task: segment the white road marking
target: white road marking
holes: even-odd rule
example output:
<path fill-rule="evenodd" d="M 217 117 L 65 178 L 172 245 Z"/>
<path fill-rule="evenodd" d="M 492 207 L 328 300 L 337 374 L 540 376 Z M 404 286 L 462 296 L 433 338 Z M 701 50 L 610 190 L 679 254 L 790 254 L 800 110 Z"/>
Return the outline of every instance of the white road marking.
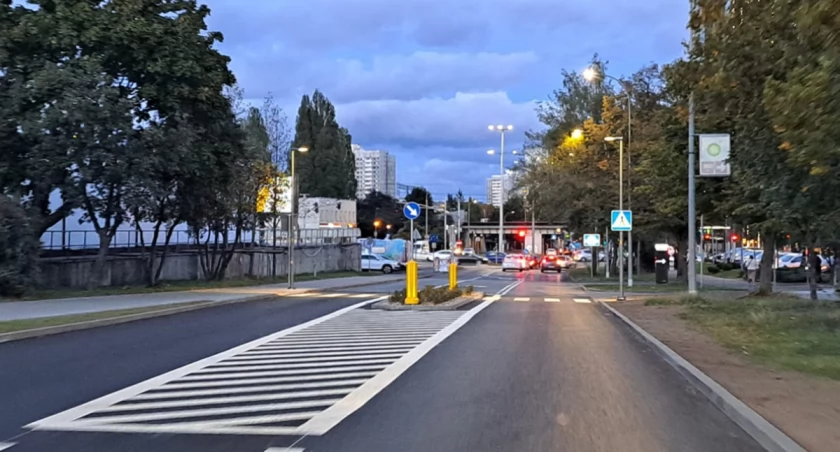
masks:
<path fill-rule="evenodd" d="M 347 298 L 367 298 L 373 296 L 375 296 L 375 294 L 366 294 L 362 293 L 364 294 L 357 294 L 351 295 Z"/>
<path fill-rule="evenodd" d="M 349 395 L 329 408 L 315 416 L 298 428 L 300 434 L 323 435 L 348 416 L 355 412 L 412 366 L 436 346 L 463 326 L 484 309 L 488 307 L 494 301 L 485 301 L 474 308 L 460 316 L 448 326 L 420 345 L 412 350 L 386 369 L 369 380 Z"/>
<path fill-rule="evenodd" d="M 526 302 L 530 300 L 530 298 L 528 297 L 516 297 L 512 300 L 519 302 Z"/>
<path fill-rule="evenodd" d="M 363 405 L 429 351 L 491 303 L 486 302 L 469 311 L 408 311 L 390 312 L 357 308 L 386 298 L 384 296 L 358 303 L 320 318 L 250 342 L 30 424 L 29 429 L 129 433 L 175 433 L 265 435 L 300 435 L 326 431 Z"/>
<path fill-rule="evenodd" d="M 547 302 L 560 302 L 562 301 L 558 298 L 545 298 L 544 301 Z"/>
<path fill-rule="evenodd" d="M 0 451 L 6 450 L 14 446 L 17 443 L 10 443 L 0 442 Z"/>
<path fill-rule="evenodd" d="M 575 303 L 591 303 L 591 300 L 589 299 L 588 299 L 577 298 L 573 299 Z"/>
<path fill-rule="evenodd" d="M 267 449 L 263 452 L 304 452 L 305 450 L 306 449 L 300 448 L 290 447 L 286 448 L 282 447 L 271 447 Z"/>

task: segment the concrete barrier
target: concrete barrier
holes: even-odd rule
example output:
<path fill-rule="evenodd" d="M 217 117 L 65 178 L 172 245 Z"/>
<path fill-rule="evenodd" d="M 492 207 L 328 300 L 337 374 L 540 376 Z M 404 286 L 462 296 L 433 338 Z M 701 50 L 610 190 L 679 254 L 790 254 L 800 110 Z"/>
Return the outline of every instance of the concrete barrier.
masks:
<path fill-rule="evenodd" d="M 361 245 L 353 243 L 298 247 L 294 250 L 295 274 L 306 274 L 345 271 L 361 271 Z M 235 252 L 226 272 L 226 278 L 257 277 L 280 277 L 288 275 L 288 255 L 285 248 L 278 249 L 265 249 L 243 250 Z M 41 287 L 51 289 L 84 287 L 90 281 L 95 261 L 95 256 L 78 256 L 73 257 L 44 258 L 41 262 Z M 103 286 L 122 286 L 143 284 L 147 281 L 146 272 L 148 258 L 140 254 L 121 254 L 109 257 L 106 263 L 105 274 Z M 198 251 L 184 251 L 169 254 L 166 258 L 161 275 L 160 281 L 195 280 L 204 279 Z"/>

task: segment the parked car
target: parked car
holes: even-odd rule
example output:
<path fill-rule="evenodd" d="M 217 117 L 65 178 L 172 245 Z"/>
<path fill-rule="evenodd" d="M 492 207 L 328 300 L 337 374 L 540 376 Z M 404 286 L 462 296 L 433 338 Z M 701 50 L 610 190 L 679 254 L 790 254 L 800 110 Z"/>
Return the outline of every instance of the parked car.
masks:
<path fill-rule="evenodd" d="M 529 269 L 529 264 L 524 255 L 518 254 L 511 254 L 504 257 L 502 264 L 502 271 L 505 272 L 509 270 L 515 270 L 519 272 Z"/>
<path fill-rule="evenodd" d="M 402 264 L 396 261 L 374 254 L 365 254 L 361 256 L 361 269 L 364 271 L 380 271 L 386 274 L 389 274 L 395 271 L 404 269 L 403 268 Z"/>

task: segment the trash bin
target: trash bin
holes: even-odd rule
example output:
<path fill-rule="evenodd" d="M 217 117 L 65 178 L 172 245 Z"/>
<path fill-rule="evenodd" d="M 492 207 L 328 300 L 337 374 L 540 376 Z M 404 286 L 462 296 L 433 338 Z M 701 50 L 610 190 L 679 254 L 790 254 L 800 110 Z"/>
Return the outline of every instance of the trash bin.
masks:
<path fill-rule="evenodd" d="M 661 251 L 657 250 L 655 253 L 655 280 L 657 284 L 668 284 L 669 264 L 669 256 L 667 251 Z"/>

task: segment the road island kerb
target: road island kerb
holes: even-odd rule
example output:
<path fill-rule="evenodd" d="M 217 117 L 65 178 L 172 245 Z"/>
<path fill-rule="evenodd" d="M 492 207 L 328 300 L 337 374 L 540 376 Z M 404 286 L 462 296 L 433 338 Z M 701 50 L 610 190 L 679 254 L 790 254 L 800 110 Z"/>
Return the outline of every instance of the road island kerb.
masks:
<path fill-rule="evenodd" d="M 414 305 L 409 305 L 401 303 L 392 302 L 387 299 L 380 301 L 370 305 L 370 309 L 377 309 L 389 311 L 447 311 L 458 310 L 467 305 L 485 298 L 485 294 L 481 292 L 475 292 L 442 303 L 434 304 L 423 303 Z"/>
<path fill-rule="evenodd" d="M 664 360 L 682 375 L 698 390 L 765 449 L 770 452 L 808 452 L 805 449 L 710 377 L 620 312 L 603 301 L 597 300 L 599 304 L 629 327 L 654 349 Z"/>

